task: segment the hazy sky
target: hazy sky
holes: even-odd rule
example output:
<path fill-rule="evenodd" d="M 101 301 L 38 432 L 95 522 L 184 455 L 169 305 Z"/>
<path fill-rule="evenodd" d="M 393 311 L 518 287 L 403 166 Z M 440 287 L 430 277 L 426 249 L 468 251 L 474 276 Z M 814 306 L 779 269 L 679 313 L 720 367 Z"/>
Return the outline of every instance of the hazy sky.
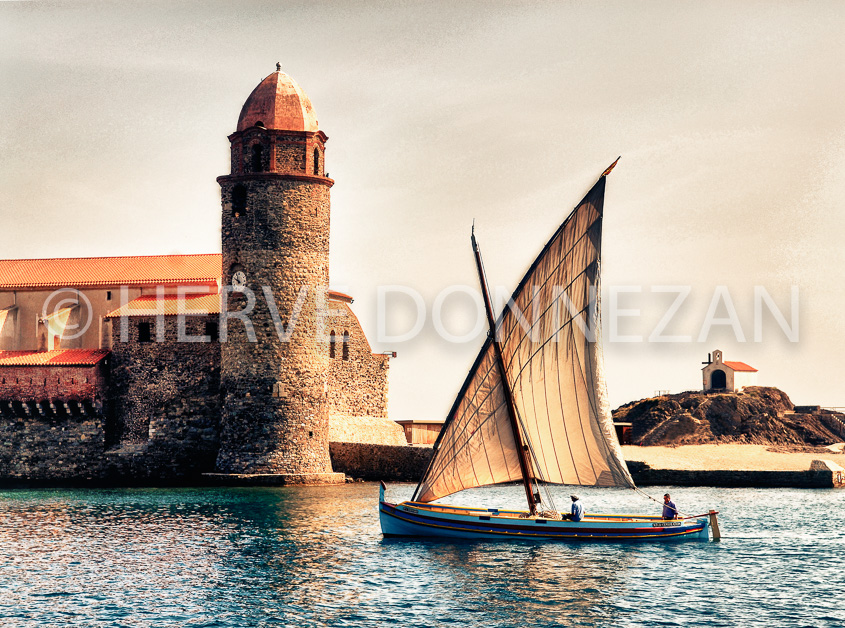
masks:
<path fill-rule="evenodd" d="M 390 418 L 444 418 L 484 338 L 457 343 L 444 341 L 432 322 L 436 298 L 455 285 L 477 286 L 468 235 L 474 219 L 491 284 L 509 293 L 562 219 L 618 154 L 623 158 L 608 180 L 604 228 L 604 342 L 610 398 L 614 406 L 662 391 L 699 389 L 701 362 L 713 348 L 759 369 L 759 384 L 781 387 L 797 403 L 845 406 L 844 240 L 845 228 L 845 5 L 841 2 L 177 2 L 0 2 L 0 258 L 219 252 L 219 175 L 229 173 L 228 139 L 246 96 L 277 62 L 308 92 L 328 139 L 326 165 L 332 179 L 331 285 L 356 297 L 354 308 L 377 351 L 397 350 L 391 367 Z M 425 327 L 413 340 L 378 343 L 378 287 L 399 284 L 422 295 L 426 309 Z M 444 301 L 441 322 L 452 336 L 467 336 L 477 320 L 470 297 L 457 291 Z M 394 293 L 387 301 L 384 332 L 401 336 L 415 322 L 412 300 Z M 755 286 L 769 294 L 790 332 L 764 306 L 760 325 L 755 325 Z M 648 341 L 678 295 L 688 294 L 661 334 L 672 342 Z M 618 296 L 615 336 L 611 337 L 611 290 Z M 798 319 L 792 312 L 792 290 L 798 290 Z"/>

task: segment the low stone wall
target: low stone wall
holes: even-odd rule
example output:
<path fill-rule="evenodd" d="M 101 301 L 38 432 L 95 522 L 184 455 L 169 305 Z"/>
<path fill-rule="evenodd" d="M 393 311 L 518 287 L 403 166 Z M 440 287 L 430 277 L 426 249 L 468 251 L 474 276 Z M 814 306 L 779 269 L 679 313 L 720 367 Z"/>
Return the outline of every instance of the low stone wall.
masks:
<path fill-rule="evenodd" d="M 333 470 L 357 479 L 392 481 L 418 481 L 426 470 L 434 449 L 426 446 L 397 446 L 356 443 L 330 442 L 330 451 Z"/>
<path fill-rule="evenodd" d="M 26 480 L 50 480 L 72 478 L 84 480 L 96 478 L 102 475 L 101 462 L 105 439 L 105 418 L 99 413 L 92 416 L 57 419 L 31 418 L 5 419 L 0 422 L 0 483 L 7 485 Z"/>
<path fill-rule="evenodd" d="M 217 441 L 206 437 L 195 421 L 172 419 L 167 430 L 163 430 L 148 442 L 135 444 L 118 449 L 106 449 L 106 420 L 100 412 L 92 415 L 48 419 L 32 418 L 0 421 L 0 486 L 124 486 L 147 485 L 185 485 L 198 483 L 202 472 L 213 468 L 216 450 L 209 444 Z"/>
<path fill-rule="evenodd" d="M 800 471 L 785 471 L 717 470 L 697 470 L 653 469 L 643 462 L 628 461 L 628 467 L 636 484 L 642 486 L 664 485 L 669 486 L 703 486 L 733 488 L 833 488 L 842 485 L 842 478 L 837 479 L 835 473 L 829 468 Z"/>
<path fill-rule="evenodd" d="M 329 441 L 345 443 L 368 443 L 372 444 L 406 446 L 407 442 L 402 427 L 394 421 L 384 418 L 368 416 L 354 416 L 339 414 L 331 414 L 329 418 Z"/>
<path fill-rule="evenodd" d="M 643 462 L 629 461 L 628 466 L 634 480 L 638 485 L 699 486 L 749 488 L 832 488 L 845 486 L 845 474 L 839 466 L 822 460 L 806 471 L 750 471 L 716 470 L 700 471 L 668 469 L 653 469 Z M 428 446 L 393 446 L 357 443 L 331 442 L 330 447 L 333 470 L 351 477 L 375 481 L 418 481 L 426 469 L 434 449 Z"/>

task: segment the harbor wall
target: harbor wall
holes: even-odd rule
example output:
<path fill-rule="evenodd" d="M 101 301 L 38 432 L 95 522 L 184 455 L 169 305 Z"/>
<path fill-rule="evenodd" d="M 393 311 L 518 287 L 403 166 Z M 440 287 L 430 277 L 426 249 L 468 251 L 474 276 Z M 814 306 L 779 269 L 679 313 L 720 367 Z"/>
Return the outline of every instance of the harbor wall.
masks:
<path fill-rule="evenodd" d="M 635 483 L 640 486 L 699 486 L 733 488 L 827 488 L 842 487 L 844 478 L 841 472 L 829 467 L 796 471 L 754 470 L 697 470 L 653 469 L 644 463 L 631 461 L 628 466 Z"/>
<path fill-rule="evenodd" d="M 837 465 L 821 461 L 814 462 L 812 469 L 801 471 L 752 470 L 695 470 L 653 469 L 643 462 L 632 461 L 627 464 L 634 480 L 639 486 L 702 486 L 748 488 L 833 488 L 845 486 L 845 474 Z M 416 446 L 391 446 L 370 444 L 333 442 L 330 446 L 333 468 L 351 477 L 367 480 L 402 481 L 418 481 L 426 469 L 433 452 L 432 447 Z"/>
<path fill-rule="evenodd" d="M 372 481 L 382 480 L 387 481 L 418 481 L 427 468 L 433 452 L 432 447 L 403 445 L 384 445 L 357 443 L 331 442 L 330 447 L 332 466 L 335 472 L 341 472 L 353 478 Z"/>

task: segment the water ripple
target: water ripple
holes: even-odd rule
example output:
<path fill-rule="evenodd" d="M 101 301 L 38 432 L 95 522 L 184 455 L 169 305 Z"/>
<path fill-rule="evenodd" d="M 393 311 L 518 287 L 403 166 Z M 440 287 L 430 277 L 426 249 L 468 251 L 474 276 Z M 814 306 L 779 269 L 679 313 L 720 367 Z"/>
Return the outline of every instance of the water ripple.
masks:
<path fill-rule="evenodd" d="M 517 625 L 639 627 L 666 626 L 843 626 L 845 615 L 838 602 L 844 524 L 840 493 L 822 490 L 672 489 L 680 508 L 719 509 L 723 542 L 647 545 L 516 542 L 445 542 L 381 538 L 376 511 L 377 485 L 359 484 L 330 487 L 266 489 L 151 489 L 0 492 L 0 624 L 23 628 L 137 626 L 209 628 L 382 626 L 398 622 L 408 626 L 512 627 Z M 660 508 L 627 491 L 581 490 L 589 510 L 625 512 Z M 507 487 L 467 492 L 461 503 L 472 505 L 519 506 L 519 489 Z M 394 499 L 407 498 L 413 487 L 402 485 L 390 487 Z"/>

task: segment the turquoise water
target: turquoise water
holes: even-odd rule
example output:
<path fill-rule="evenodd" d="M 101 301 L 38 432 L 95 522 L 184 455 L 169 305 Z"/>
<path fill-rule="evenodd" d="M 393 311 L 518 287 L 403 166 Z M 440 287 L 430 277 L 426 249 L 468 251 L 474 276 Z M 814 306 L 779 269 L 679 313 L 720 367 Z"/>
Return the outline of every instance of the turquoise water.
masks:
<path fill-rule="evenodd" d="M 337 626 L 458 626 L 465 627 L 586 626 L 650 627 L 655 626 L 845 626 L 843 563 L 845 559 L 845 491 L 821 490 L 672 488 L 677 507 L 692 515 L 719 508 L 723 541 L 643 545 L 522 542 L 444 542 L 382 539 L 376 509 L 378 486 L 370 483 L 328 487 L 216 489 L 24 490 L 0 491 L 0 625 L 13 627 L 82 626 L 170 627 Z M 588 511 L 659 512 L 659 506 L 630 491 L 580 489 Z M 462 504 L 520 508 L 521 487 L 504 487 L 468 492 L 450 501 Z M 412 485 L 391 485 L 388 500 L 410 498 Z M 650 487 L 648 493 L 662 496 L 664 487 Z M 566 504 L 568 491 L 561 489 L 558 504 Z"/>

